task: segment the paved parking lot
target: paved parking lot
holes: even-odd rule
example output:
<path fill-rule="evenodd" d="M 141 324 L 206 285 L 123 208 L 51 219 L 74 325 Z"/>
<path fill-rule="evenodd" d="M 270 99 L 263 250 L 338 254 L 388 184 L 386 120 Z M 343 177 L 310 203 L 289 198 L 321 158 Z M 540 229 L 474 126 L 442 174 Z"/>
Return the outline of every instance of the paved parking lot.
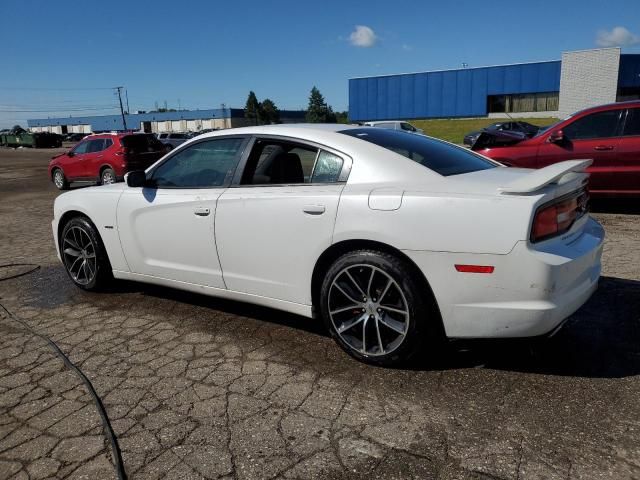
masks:
<path fill-rule="evenodd" d="M 98 409 L 85 384 L 63 363 L 40 334 L 51 339 L 90 380 L 106 409 L 129 478 L 227 478 L 468 479 L 640 478 L 640 209 L 615 203 L 596 205 L 602 212 L 594 214 L 607 229 L 603 277 L 599 291 L 556 337 L 544 342 L 473 343 L 446 348 L 436 363 L 421 362 L 406 370 L 380 369 L 357 363 L 339 349 L 316 322 L 276 311 L 134 283 L 120 283 L 108 294 L 87 293 L 73 287 L 56 258 L 50 230 L 53 200 L 58 193 L 45 176 L 49 151 L 1 149 L 0 154 L 0 265 L 29 264 L 0 268 L 0 316 L 0 478 L 115 478 L 114 451 L 105 434 Z M 32 273 L 8 279 L 38 266 Z"/>

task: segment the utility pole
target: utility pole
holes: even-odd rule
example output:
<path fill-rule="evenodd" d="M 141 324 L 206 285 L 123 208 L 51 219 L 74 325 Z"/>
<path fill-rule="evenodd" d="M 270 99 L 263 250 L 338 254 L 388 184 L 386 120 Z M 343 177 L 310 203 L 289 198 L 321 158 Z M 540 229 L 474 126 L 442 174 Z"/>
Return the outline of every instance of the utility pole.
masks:
<path fill-rule="evenodd" d="M 127 130 L 126 121 L 123 106 L 121 95 L 123 87 L 119 86 L 120 87 L 114 87 L 117 91 L 119 99 L 119 102 L 120 108 L 123 124 L 124 130 Z"/>
<path fill-rule="evenodd" d="M 128 89 L 125 89 L 126 104 L 127 108 L 127 113 L 130 114 L 130 111 L 128 97 Z"/>

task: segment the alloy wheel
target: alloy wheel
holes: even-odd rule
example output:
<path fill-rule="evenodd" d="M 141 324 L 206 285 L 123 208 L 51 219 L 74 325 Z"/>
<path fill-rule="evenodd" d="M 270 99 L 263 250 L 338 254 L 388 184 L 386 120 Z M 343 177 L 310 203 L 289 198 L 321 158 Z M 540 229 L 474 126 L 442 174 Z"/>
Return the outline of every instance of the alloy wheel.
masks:
<path fill-rule="evenodd" d="M 64 175 L 62 171 L 58 169 L 54 173 L 54 183 L 57 188 L 62 189 L 64 185 Z"/>
<path fill-rule="evenodd" d="M 346 267 L 337 274 L 331 284 L 328 296 L 328 312 L 335 331 L 349 347 L 364 355 L 371 356 L 387 355 L 395 350 L 403 343 L 408 331 L 410 316 L 408 305 L 405 295 L 397 282 L 388 274 L 378 267 L 366 264 L 360 264 Z"/>
<path fill-rule="evenodd" d="M 70 275 L 75 282 L 81 285 L 87 285 L 94 279 L 97 271 L 96 251 L 95 246 L 88 232 L 78 226 L 73 226 L 66 231 L 62 244 L 62 251 L 65 265 Z"/>
<path fill-rule="evenodd" d="M 115 179 L 113 173 L 109 170 L 105 170 L 102 175 L 102 185 L 104 185 L 111 184 L 115 182 Z"/>

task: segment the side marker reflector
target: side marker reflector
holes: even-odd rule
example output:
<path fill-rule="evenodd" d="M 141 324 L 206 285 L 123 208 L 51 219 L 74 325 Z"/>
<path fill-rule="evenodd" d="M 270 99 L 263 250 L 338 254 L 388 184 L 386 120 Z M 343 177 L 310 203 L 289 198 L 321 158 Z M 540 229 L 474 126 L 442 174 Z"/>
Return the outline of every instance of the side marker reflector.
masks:
<path fill-rule="evenodd" d="M 455 268 L 458 272 L 469 273 L 480 273 L 489 274 L 493 273 L 495 266 L 470 265 L 466 265 L 456 264 Z"/>

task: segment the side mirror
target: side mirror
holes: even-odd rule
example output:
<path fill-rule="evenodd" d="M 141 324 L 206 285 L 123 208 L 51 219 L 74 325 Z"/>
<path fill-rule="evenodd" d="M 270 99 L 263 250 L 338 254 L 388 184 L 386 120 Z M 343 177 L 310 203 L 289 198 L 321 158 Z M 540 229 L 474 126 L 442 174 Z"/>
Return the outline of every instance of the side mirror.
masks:
<path fill-rule="evenodd" d="M 67 154 L 68 157 L 71 158 L 75 156 L 75 153 L 73 151 L 69 151 Z"/>
<path fill-rule="evenodd" d="M 558 130 L 553 132 L 549 135 L 548 140 L 551 143 L 561 143 L 565 138 L 562 130 Z"/>
<path fill-rule="evenodd" d="M 125 180 L 128 186 L 135 188 L 140 187 L 144 187 L 147 183 L 146 175 L 144 171 L 140 170 L 135 171 L 131 171 L 125 175 Z"/>

